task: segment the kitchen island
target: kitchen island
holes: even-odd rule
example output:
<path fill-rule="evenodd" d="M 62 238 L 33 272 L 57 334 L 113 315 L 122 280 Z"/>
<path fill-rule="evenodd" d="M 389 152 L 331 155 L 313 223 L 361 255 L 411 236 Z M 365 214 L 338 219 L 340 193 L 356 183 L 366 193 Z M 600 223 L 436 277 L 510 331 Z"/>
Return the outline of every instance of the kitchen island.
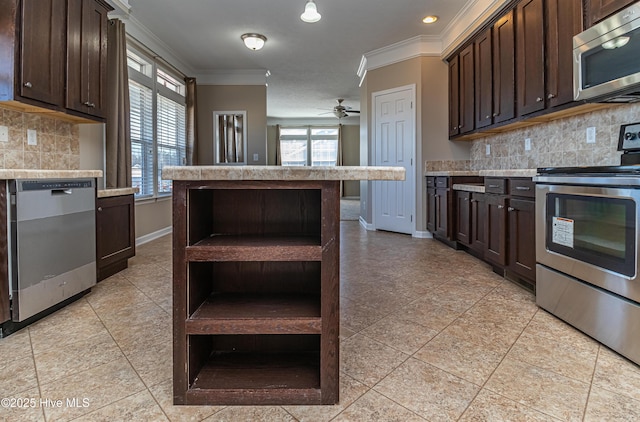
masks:
<path fill-rule="evenodd" d="M 174 404 L 336 404 L 339 399 L 339 206 L 341 180 L 404 180 L 404 169 L 385 167 L 340 167 L 298 168 L 275 166 L 196 166 L 192 167 L 164 167 L 163 178 L 173 180 L 173 336 Z"/>

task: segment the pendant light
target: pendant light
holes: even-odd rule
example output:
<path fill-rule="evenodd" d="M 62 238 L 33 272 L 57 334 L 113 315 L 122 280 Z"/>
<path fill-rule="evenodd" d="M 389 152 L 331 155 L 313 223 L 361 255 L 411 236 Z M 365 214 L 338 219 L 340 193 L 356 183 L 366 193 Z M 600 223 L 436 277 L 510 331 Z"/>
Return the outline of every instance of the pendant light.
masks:
<path fill-rule="evenodd" d="M 267 39 L 264 35 L 259 34 L 255 33 L 246 33 L 241 36 L 241 40 L 242 39 L 246 47 L 252 50 L 260 50 L 264 45 Z"/>
<path fill-rule="evenodd" d="M 318 13 L 316 3 L 312 0 L 308 0 L 305 6 L 304 13 L 300 17 L 302 21 L 309 23 L 313 23 L 318 21 L 321 19 L 321 15 Z"/>

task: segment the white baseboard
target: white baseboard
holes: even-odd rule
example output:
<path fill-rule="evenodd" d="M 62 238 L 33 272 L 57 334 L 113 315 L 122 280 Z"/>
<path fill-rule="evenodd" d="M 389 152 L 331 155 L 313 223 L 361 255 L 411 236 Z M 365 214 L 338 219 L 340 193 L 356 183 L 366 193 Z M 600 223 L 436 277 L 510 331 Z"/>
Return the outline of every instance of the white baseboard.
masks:
<path fill-rule="evenodd" d="M 361 226 L 365 229 L 369 231 L 374 231 L 375 229 L 373 225 L 374 224 L 367 223 L 365 219 L 361 216 L 359 218 L 359 222 Z"/>
<path fill-rule="evenodd" d="M 412 237 L 419 238 L 429 239 L 433 238 L 432 233 L 427 231 L 417 231 L 412 234 Z"/>
<path fill-rule="evenodd" d="M 159 238 L 168 234 L 172 233 L 172 226 L 170 226 L 159 230 L 136 238 L 136 246 L 139 246 Z"/>

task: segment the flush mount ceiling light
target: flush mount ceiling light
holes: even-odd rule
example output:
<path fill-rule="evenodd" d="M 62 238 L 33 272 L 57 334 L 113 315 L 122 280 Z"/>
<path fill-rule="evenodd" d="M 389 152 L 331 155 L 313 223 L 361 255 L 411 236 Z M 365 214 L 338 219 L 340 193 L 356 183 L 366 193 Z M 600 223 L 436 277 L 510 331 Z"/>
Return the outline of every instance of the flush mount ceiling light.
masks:
<path fill-rule="evenodd" d="M 313 0 L 308 0 L 305 6 L 304 13 L 300 17 L 302 21 L 309 23 L 313 23 L 318 21 L 321 19 L 321 15 L 317 12 L 317 7 Z"/>
<path fill-rule="evenodd" d="M 430 15 L 423 18 L 423 22 L 427 24 L 435 23 L 438 19 L 438 17 L 434 15 Z"/>
<path fill-rule="evenodd" d="M 255 33 L 246 33 L 241 36 L 241 40 L 242 39 L 246 47 L 252 50 L 260 50 L 264 45 L 267 39 L 264 35 L 259 34 Z"/>

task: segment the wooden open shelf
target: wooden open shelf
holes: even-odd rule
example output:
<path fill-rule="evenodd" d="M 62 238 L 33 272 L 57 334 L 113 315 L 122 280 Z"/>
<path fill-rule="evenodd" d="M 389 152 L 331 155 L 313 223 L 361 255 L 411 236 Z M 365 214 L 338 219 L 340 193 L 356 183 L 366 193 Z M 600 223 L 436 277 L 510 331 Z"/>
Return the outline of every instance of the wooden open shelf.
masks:
<path fill-rule="evenodd" d="M 211 295 L 186 322 L 187 334 L 320 334 L 322 327 L 320 301 L 318 295 L 288 294 L 258 294 L 224 293 Z"/>
<path fill-rule="evenodd" d="M 174 245 L 173 269 L 174 307 L 174 404 L 336 404 L 339 398 L 339 181 L 184 181 L 176 180 L 173 187 Z"/>

